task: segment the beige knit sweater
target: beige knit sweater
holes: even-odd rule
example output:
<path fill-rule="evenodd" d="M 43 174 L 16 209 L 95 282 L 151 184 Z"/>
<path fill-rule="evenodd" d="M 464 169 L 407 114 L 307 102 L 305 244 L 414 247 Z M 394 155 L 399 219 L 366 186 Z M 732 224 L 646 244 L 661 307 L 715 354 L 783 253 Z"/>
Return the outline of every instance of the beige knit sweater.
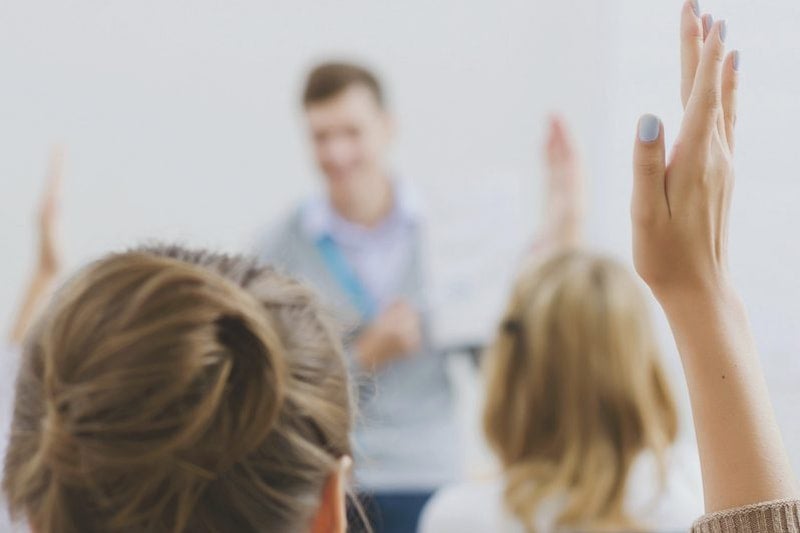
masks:
<path fill-rule="evenodd" d="M 780 500 L 778 501 L 766 502 L 714 513 L 707 515 L 695 522 L 692 529 L 692 533 L 800 533 L 800 500 Z"/>

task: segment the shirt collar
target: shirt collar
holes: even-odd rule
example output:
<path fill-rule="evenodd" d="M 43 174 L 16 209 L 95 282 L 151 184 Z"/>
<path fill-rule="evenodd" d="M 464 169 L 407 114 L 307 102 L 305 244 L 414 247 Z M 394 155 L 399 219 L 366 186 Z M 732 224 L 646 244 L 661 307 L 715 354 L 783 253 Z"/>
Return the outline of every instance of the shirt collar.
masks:
<path fill-rule="evenodd" d="M 391 211 L 377 226 L 370 228 L 348 221 L 336 212 L 327 196 L 323 194 L 314 197 L 308 201 L 304 207 L 302 216 L 303 228 L 307 235 L 316 240 L 325 236 L 330 236 L 337 240 L 343 239 L 348 241 L 361 239 L 386 232 L 393 228 L 415 225 L 421 220 L 421 204 L 418 196 L 414 190 L 404 181 L 397 180 L 392 183 L 395 201 Z"/>

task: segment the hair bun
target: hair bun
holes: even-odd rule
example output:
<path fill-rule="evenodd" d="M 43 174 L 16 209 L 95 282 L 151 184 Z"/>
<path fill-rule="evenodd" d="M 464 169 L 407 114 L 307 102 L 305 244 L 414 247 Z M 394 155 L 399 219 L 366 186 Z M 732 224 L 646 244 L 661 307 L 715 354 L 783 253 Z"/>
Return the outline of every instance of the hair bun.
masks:
<path fill-rule="evenodd" d="M 242 315 L 222 315 L 215 322 L 217 342 L 227 351 L 229 364 L 224 394 L 216 416 L 227 418 L 214 427 L 223 428 L 222 433 L 216 432 L 213 437 L 226 447 L 225 462 L 217 467 L 224 470 L 260 445 L 272 429 L 279 415 L 285 394 L 284 357 L 273 352 L 284 350 L 277 337 L 267 338 L 258 335 Z M 263 394 L 265 390 L 272 391 L 270 395 Z"/>

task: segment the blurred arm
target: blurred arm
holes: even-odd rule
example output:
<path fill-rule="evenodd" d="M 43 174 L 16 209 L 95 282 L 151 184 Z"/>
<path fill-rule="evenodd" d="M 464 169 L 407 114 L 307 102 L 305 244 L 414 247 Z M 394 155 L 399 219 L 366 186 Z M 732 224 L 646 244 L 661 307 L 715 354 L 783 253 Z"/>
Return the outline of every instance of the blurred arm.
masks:
<path fill-rule="evenodd" d="M 58 240 L 58 214 L 63 163 L 63 151 L 57 147 L 51 153 L 45 188 L 41 200 L 38 216 L 38 255 L 37 262 L 24 292 L 18 313 L 9 334 L 9 342 L 13 345 L 20 345 L 32 323 L 37 311 L 49 293 L 60 271 L 61 265 L 60 248 Z"/>
<path fill-rule="evenodd" d="M 583 241 L 585 214 L 585 174 L 578 150 L 562 118 L 555 116 L 550 120 L 544 151 L 546 166 L 546 191 L 545 218 L 542 227 L 531 248 L 531 255 L 541 258 L 566 248 L 579 247 Z"/>

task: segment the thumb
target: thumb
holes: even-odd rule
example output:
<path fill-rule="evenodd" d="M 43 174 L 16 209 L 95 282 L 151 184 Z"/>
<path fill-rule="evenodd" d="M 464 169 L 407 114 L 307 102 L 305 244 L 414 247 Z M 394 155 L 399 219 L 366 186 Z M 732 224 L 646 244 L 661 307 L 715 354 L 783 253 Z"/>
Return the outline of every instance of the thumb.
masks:
<path fill-rule="evenodd" d="M 633 158 L 633 169 L 634 177 L 631 210 L 634 225 L 641 223 L 648 223 L 669 215 L 669 211 L 665 191 L 665 153 L 663 129 L 660 119 L 654 115 L 646 114 L 641 117 L 638 124 L 637 138 L 635 144 Z"/>

